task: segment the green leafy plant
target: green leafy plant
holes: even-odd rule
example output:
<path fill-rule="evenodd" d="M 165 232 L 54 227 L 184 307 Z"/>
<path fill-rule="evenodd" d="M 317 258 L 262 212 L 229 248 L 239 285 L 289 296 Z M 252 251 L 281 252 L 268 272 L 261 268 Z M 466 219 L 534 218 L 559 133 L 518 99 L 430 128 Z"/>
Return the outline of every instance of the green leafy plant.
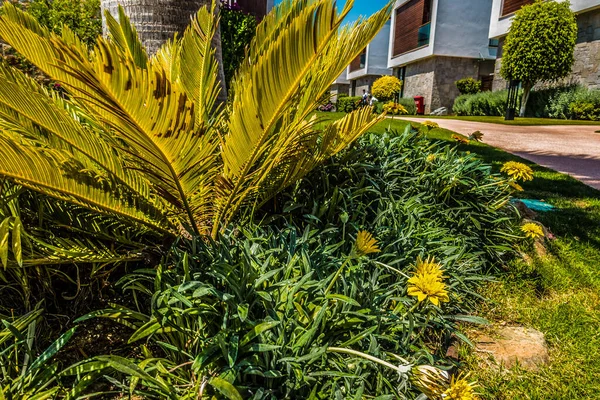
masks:
<path fill-rule="evenodd" d="M 169 243 L 178 237 L 195 234 L 215 236 L 243 210 L 251 211 L 346 147 L 379 120 L 369 108 L 360 109 L 322 131 L 310 117 L 320 96 L 327 91 L 331 82 L 377 33 L 390 14 L 391 4 L 366 21 L 342 29 L 341 24 L 353 5 L 350 1 L 339 14 L 330 0 L 282 2 L 263 20 L 232 85 L 231 107 L 221 107 L 216 102 L 219 86 L 215 73 L 217 66 L 211 44 L 218 20 L 211 10 L 202 7 L 183 36 L 166 43 L 156 56 L 149 58 L 122 9 L 118 20 L 106 15 L 111 39 L 98 38 L 93 52 L 67 28 L 58 35 L 41 26 L 30 16 L 6 2 L 0 22 L 0 37 L 66 89 L 66 97 L 50 93 L 19 71 L 5 67 L 0 67 L 0 154 L 0 177 L 54 200 L 53 207 L 67 209 L 71 220 L 87 215 L 88 220 L 99 221 L 97 227 L 78 232 L 85 238 L 72 247 L 73 242 L 53 241 L 42 229 L 31 233 L 30 239 L 36 239 L 36 247 L 52 248 L 52 258 L 34 251 L 23 255 L 23 262 L 51 263 L 107 260 L 139 260 L 147 247 L 145 239 L 121 234 L 129 229 L 150 235 L 154 243 Z M 112 240 L 105 227 L 114 226 L 123 248 L 105 247 L 102 240 Z M 304 36 L 310 45 L 298 51 L 297 35 Z M 254 101 L 269 92 L 269 101 Z"/>
<path fill-rule="evenodd" d="M 453 105 L 453 112 L 458 115 L 485 116 L 501 116 L 505 114 L 508 94 L 506 90 L 492 92 L 487 91 L 469 95 L 461 95 L 456 98 Z"/>
<path fill-rule="evenodd" d="M 221 7 L 220 22 L 224 73 L 228 88 L 237 70 L 242 63 L 246 55 L 246 50 L 250 44 L 256 32 L 257 23 L 256 17 L 245 13 L 241 10 L 230 7 L 224 1 Z"/>
<path fill-rule="evenodd" d="M 394 76 L 382 76 L 375 81 L 372 86 L 372 95 L 380 101 L 385 102 L 395 99 L 400 91 L 402 86 L 402 82 L 398 78 Z"/>
<path fill-rule="evenodd" d="M 343 97 L 338 96 L 336 107 L 337 111 L 343 112 L 350 113 L 359 109 L 359 105 L 362 98 L 359 96 L 341 96 Z"/>
<path fill-rule="evenodd" d="M 574 119 L 591 120 L 593 121 L 600 120 L 600 104 L 588 103 L 589 102 L 577 101 L 579 102 L 574 102 L 569 105 L 569 110 L 571 115 Z"/>
<path fill-rule="evenodd" d="M 475 79 L 471 77 L 467 77 L 454 82 L 461 95 L 468 94 L 473 94 L 477 93 L 481 91 L 481 81 Z"/>
<path fill-rule="evenodd" d="M 451 333 L 467 340 L 456 328 L 456 321 L 483 323 L 481 319 L 465 314 L 471 308 L 477 283 L 487 280 L 484 269 L 510 249 L 512 219 L 506 205 L 510 188 L 472 156 L 460 155 L 453 148 L 430 143 L 413 130 L 402 134 L 366 135 L 356 147 L 346 150 L 277 199 L 283 212 L 265 227 L 235 228 L 211 243 L 201 238 L 180 239 L 157 270 L 140 270 L 124 277 L 120 283 L 125 292 L 134 294 L 140 309 L 116 307 L 91 313 L 79 319 L 110 318 L 132 328 L 131 343 L 142 343 L 141 355 L 133 361 L 106 356 L 87 360 L 65 371 L 65 375 L 86 371 L 97 375 L 128 371 L 119 386 L 124 393 L 144 395 L 148 398 L 165 398 L 171 389 L 177 398 L 209 397 L 218 393 L 229 398 L 354 398 L 358 396 L 414 396 L 423 388 L 407 380 L 417 364 L 449 366 L 442 344 Z M 419 296 L 421 283 L 410 279 L 436 273 L 435 285 L 442 285 L 447 297 Z"/>
<path fill-rule="evenodd" d="M 520 116 L 524 117 L 530 92 L 537 81 L 551 81 L 565 77 L 571 72 L 571 68 L 574 61 L 574 52 L 577 36 L 577 26 L 575 14 L 571 10 L 569 1 L 547 1 L 537 0 L 532 4 L 523 6 L 515 15 L 503 47 L 502 65 L 500 73 L 505 79 L 521 81 L 523 89 Z"/>
<path fill-rule="evenodd" d="M 17 318 L 0 317 L 1 322 L 0 331 L 0 399 L 51 399 L 58 398 L 58 394 L 64 394 L 64 389 L 57 381 L 57 373 L 60 365 L 53 359 L 56 354 L 67 342 L 75 332 L 75 328 L 70 329 L 62 335 L 44 351 L 36 357 L 35 342 L 37 324 L 41 319 L 44 310 L 37 306 L 35 310 Z"/>

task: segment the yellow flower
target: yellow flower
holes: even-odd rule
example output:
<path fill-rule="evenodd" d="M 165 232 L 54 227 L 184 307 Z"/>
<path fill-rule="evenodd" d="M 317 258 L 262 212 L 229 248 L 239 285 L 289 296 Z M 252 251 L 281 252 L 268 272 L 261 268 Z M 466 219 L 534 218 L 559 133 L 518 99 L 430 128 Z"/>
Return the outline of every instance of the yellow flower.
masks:
<path fill-rule="evenodd" d="M 478 398 L 475 392 L 474 388 L 477 386 L 475 382 L 468 382 L 467 379 L 468 375 L 463 375 L 465 376 L 456 378 L 453 377 L 449 388 L 443 393 L 442 398 L 450 400 L 475 400 Z"/>
<path fill-rule="evenodd" d="M 527 238 L 536 239 L 545 236 L 542 227 L 538 224 L 529 222 L 531 223 L 529 223 L 524 224 L 521 228 L 522 232 L 524 233 Z"/>
<path fill-rule="evenodd" d="M 505 162 L 502 167 L 500 172 L 504 172 L 512 178 L 518 180 L 529 181 L 533 179 L 533 173 L 532 169 L 528 166 L 522 163 L 513 161 Z"/>
<path fill-rule="evenodd" d="M 470 144 L 469 139 L 466 138 L 460 135 L 454 134 L 450 137 L 456 141 L 461 143 L 464 144 Z"/>
<path fill-rule="evenodd" d="M 517 183 L 511 180 L 511 181 L 507 182 L 509 183 L 507 184 L 516 190 L 519 191 L 523 191 L 524 189 Z"/>
<path fill-rule="evenodd" d="M 442 302 L 448 302 L 449 299 L 445 283 L 441 280 L 437 274 L 425 274 L 427 275 L 414 274 L 408 281 L 409 284 L 408 289 L 408 295 L 412 296 L 416 296 L 419 302 L 426 300 L 428 300 L 433 304 L 437 306 Z"/>
<path fill-rule="evenodd" d="M 420 257 L 417 257 L 416 266 L 416 270 L 415 275 L 432 275 L 436 276 L 439 280 L 443 279 L 443 272 L 441 264 L 435 262 L 435 257 L 429 257 L 423 261 Z"/>
<path fill-rule="evenodd" d="M 421 366 L 416 366 L 411 369 L 411 383 L 420 391 L 430 399 L 439 399 L 449 386 L 450 382 L 447 372 L 429 365 L 419 365 Z"/>
<path fill-rule="evenodd" d="M 436 154 L 429 154 L 426 159 L 426 161 L 430 163 L 434 161 L 436 158 Z"/>
<path fill-rule="evenodd" d="M 427 120 L 423 122 L 422 125 L 428 129 L 440 128 L 438 127 L 440 126 L 436 123 L 432 121 Z"/>
<path fill-rule="evenodd" d="M 360 256 L 369 254 L 374 253 L 380 252 L 380 249 L 378 248 L 376 239 L 374 238 L 372 234 L 364 230 L 358 232 L 355 244 L 356 253 Z"/>

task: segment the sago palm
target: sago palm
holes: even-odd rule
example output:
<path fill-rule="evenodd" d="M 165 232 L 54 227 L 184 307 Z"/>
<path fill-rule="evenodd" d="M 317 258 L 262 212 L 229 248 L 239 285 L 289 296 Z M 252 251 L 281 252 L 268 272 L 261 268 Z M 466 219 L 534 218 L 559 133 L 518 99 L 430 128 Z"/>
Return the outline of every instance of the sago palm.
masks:
<path fill-rule="evenodd" d="M 232 83 L 227 105 L 216 103 L 219 90 L 217 65 L 211 43 L 219 19 L 211 9 L 201 8 L 184 33 L 163 45 L 155 55 L 149 58 L 122 9 L 118 20 L 106 14 L 110 38 L 99 38 L 91 51 L 66 26 L 60 36 L 43 29 L 32 17 L 6 2 L 0 20 L 0 37 L 61 85 L 65 92 L 63 96 L 39 86 L 34 80 L 11 68 L 0 65 L 0 184 L 38 192 L 47 206 L 62 215 L 77 216 L 57 225 L 71 232 L 56 243 L 42 229 L 32 230 L 24 223 L 28 238 L 41 245 L 30 246 L 38 264 L 49 258 L 53 262 L 87 260 L 127 259 L 130 253 L 118 253 L 119 246 L 106 245 L 113 234 L 115 242 L 126 245 L 135 241 L 124 231 L 150 232 L 159 245 L 181 235 L 216 235 L 243 210 L 252 211 L 325 160 L 345 148 L 380 119 L 368 108 L 358 109 L 321 131 L 314 113 L 318 101 L 353 58 L 357 56 L 388 19 L 392 3 L 368 19 L 349 26 L 341 26 L 354 1 L 348 1 L 339 13 L 333 0 L 284 0 L 263 20 Z M 0 229 L 0 254 L 7 254 L 9 246 L 15 250 L 14 258 L 20 260 L 21 246 L 9 245 L 9 231 L 16 237 L 22 231 L 19 216 L 4 214 L 4 228 Z M 34 253 L 42 247 L 52 251 Z M 76 240 L 80 236 L 94 239 Z M 98 236 L 104 245 L 97 245 Z"/>

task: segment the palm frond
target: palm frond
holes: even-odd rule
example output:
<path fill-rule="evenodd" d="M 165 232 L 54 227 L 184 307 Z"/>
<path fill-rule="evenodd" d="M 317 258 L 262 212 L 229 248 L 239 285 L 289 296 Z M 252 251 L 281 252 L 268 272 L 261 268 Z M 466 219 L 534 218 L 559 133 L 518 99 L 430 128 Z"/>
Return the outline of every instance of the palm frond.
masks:
<path fill-rule="evenodd" d="M 108 11 L 105 11 L 106 25 L 109 31 L 111 38 L 123 53 L 127 53 L 135 62 L 135 65 L 141 68 L 146 68 L 148 60 L 148 56 L 145 49 L 140 41 L 135 28 L 130 22 L 121 5 L 118 9 L 118 22 Z"/>
<path fill-rule="evenodd" d="M 118 138 L 125 143 L 119 151 L 127 154 L 129 164 L 144 174 L 159 195 L 171 203 L 182 214 L 177 216 L 188 229 L 197 230 L 195 209 L 204 209 L 212 202 L 199 196 L 208 194 L 217 157 L 217 143 L 215 131 L 195 124 L 194 103 L 190 101 L 179 82 L 169 80 L 168 72 L 163 69 L 162 63 L 148 63 L 145 69 L 139 67 L 129 46 L 123 51 L 124 46 L 99 38 L 94 52 L 88 54 L 68 35 L 57 36 L 38 29 L 26 14 L 11 6 L 5 6 L 7 12 L 0 19 L 0 35 L 18 51 L 64 86 L 93 119 L 105 125 Z M 190 197 L 196 199 L 196 205 L 189 204 Z"/>
<path fill-rule="evenodd" d="M 264 200 L 274 194 L 274 188 L 282 188 L 305 174 L 305 167 L 315 161 L 305 162 L 312 157 L 309 153 L 322 134 L 315 129 L 316 123 L 307 119 L 316 107 L 319 98 L 354 57 L 358 55 L 388 20 L 392 2 L 366 21 L 362 21 L 349 28 L 340 28 L 342 21 L 352 7 L 352 1 L 348 2 L 339 16 L 333 2 L 326 0 L 305 0 L 301 1 L 285 1 L 258 27 L 258 33 L 249 50 L 249 54 L 232 85 L 234 94 L 227 132 L 222 151 L 224 170 L 222 181 L 227 183 L 217 204 L 218 210 L 213 230 L 213 237 L 222 223 L 227 223 L 242 205 Z M 355 122 L 366 122 L 365 127 L 372 126 L 373 118 L 368 118 L 369 109 L 351 124 L 356 132 L 343 131 L 345 145 L 350 144 L 364 129 Z M 328 154 L 332 156 L 334 147 L 328 147 Z"/>

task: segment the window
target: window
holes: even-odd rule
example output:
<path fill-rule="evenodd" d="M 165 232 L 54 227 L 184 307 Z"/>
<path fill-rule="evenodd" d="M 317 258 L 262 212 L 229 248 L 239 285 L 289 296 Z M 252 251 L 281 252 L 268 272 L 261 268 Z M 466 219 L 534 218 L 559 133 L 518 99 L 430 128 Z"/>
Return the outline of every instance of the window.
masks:
<path fill-rule="evenodd" d="M 430 43 L 430 35 L 433 10 L 433 0 L 410 0 L 395 10 L 396 13 L 394 31 L 393 51 L 394 57 L 427 45 Z"/>
<path fill-rule="evenodd" d="M 490 39 L 489 42 L 489 53 L 491 57 L 497 57 L 498 53 L 499 41 L 498 39 Z"/>
<path fill-rule="evenodd" d="M 425 46 L 429 44 L 430 36 L 430 23 L 426 23 L 428 24 L 423 25 L 419 28 L 418 33 L 417 47 L 420 47 Z"/>
<path fill-rule="evenodd" d="M 397 77 L 401 82 L 402 83 L 400 91 L 399 96 L 401 99 L 404 95 L 405 82 L 406 74 L 406 66 L 396 69 L 396 75 Z"/>

